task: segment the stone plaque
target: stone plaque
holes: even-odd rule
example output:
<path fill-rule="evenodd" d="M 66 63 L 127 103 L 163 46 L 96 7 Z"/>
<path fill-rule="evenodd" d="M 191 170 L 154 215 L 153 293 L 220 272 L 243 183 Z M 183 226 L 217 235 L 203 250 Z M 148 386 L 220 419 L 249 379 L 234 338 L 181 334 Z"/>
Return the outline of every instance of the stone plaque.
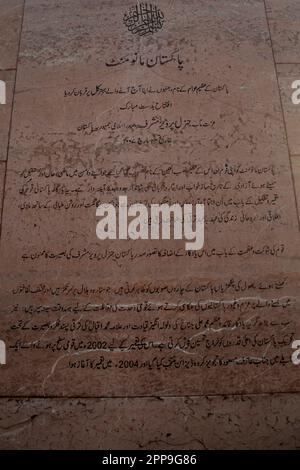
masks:
<path fill-rule="evenodd" d="M 299 301 L 299 228 L 295 195 L 277 82 L 263 1 L 244 1 L 159 1 L 152 3 L 81 1 L 59 2 L 59 8 L 52 8 L 51 3 L 28 1 L 23 28 L 6 181 L 1 247 L 1 338 L 6 344 L 6 364 L 1 366 L 0 393 L 6 396 L 169 396 L 257 392 L 300 391 L 300 367 L 292 362 L 293 342 L 300 338 Z M 204 204 L 204 246 L 198 250 L 188 250 L 184 239 L 99 239 L 95 231 L 100 218 L 95 215 L 99 204 L 109 203 L 118 209 L 119 196 L 127 197 L 128 205 L 139 203 L 148 208 L 154 204 Z"/>

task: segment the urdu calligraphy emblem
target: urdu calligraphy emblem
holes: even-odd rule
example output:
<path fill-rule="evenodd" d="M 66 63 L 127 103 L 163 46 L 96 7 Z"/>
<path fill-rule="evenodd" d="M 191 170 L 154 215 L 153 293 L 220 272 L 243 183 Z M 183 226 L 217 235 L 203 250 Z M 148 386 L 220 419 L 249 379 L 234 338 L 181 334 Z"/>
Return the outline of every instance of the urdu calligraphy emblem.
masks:
<path fill-rule="evenodd" d="M 155 5 L 148 3 L 138 3 L 137 5 L 130 8 L 128 12 L 124 14 L 123 21 L 125 25 L 132 34 L 136 34 L 140 36 L 143 36 L 155 33 L 160 30 L 163 26 L 164 22 L 164 15 L 162 11 Z"/>

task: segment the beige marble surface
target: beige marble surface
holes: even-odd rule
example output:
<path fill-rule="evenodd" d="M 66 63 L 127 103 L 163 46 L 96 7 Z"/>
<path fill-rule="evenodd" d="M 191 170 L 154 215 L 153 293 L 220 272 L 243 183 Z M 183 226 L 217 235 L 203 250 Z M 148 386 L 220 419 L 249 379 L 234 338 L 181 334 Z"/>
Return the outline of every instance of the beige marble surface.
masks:
<path fill-rule="evenodd" d="M 21 28 L 24 0 L 0 0 L 0 70 L 15 69 L 17 64 L 17 59 Z"/>
<path fill-rule="evenodd" d="M 276 63 L 300 63 L 300 51 L 299 47 L 300 43 L 300 3 L 296 0 L 265 0 L 266 5 L 275 57 Z"/>
<path fill-rule="evenodd" d="M 163 450 L 244 449 L 300 449 L 300 395 L 283 394 L 281 395 L 223 396 L 169 398 L 79 399 L 0 399 L 0 449 L 82 449 Z"/>

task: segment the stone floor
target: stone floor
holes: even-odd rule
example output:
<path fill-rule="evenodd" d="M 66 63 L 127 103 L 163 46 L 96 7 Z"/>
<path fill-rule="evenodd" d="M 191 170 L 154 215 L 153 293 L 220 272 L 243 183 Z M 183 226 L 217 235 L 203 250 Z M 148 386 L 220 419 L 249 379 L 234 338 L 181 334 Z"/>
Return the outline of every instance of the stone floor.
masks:
<path fill-rule="evenodd" d="M 220 385 L 220 392 L 215 394 L 209 386 L 195 393 L 183 385 L 177 394 L 170 392 L 164 393 L 146 394 L 141 390 L 126 399 L 121 383 L 109 397 L 110 384 L 99 393 L 93 391 L 90 397 L 83 385 L 73 395 L 70 387 L 65 395 L 58 387 L 59 393 L 55 393 L 54 386 L 43 394 L 38 388 L 27 391 L 18 384 L 17 375 L 21 373 L 21 367 L 10 376 L 16 390 L 0 383 L 0 449 L 93 449 L 236 449 L 300 449 L 300 394 L 297 379 L 287 388 L 274 378 L 274 386 L 267 387 L 253 382 L 229 392 L 230 387 Z M 65 79 L 65 70 L 84 75 L 84 64 L 88 63 L 95 76 L 97 72 L 96 55 L 101 53 L 101 32 L 91 38 L 86 36 L 86 30 L 95 28 L 93 13 L 97 1 L 75 1 L 74 12 L 78 7 L 80 14 L 69 17 L 74 2 L 53 0 L 0 0 L 0 80 L 5 81 L 7 88 L 6 105 L 0 105 L 0 221 L 3 214 L 2 236 L 8 249 L 13 252 L 14 233 L 3 226 L 10 221 L 9 214 L 4 221 L 4 208 L 11 204 L 11 199 L 6 201 L 7 192 L 13 191 L 14 177 L 8 177 L 8 168 L 13 176 L 21 150 L 29 148 L 33 139 L 31 125 L 36 115 L 39 127 L 52 126 L 56 119 L 65 125 L 63 107 L 60 115 L 51 114 L 51 102 L 56 103 L 55 82 L 57 73 L 62 84 Z M 272 42 L 272 66 L 275 71 L 274 96 L 279 93 L 277 121 L 284 120 L 284 138 L 289 154 L 289 163 L 292 176 L 289 194 L 294 194 L 300 224 L 300 105 L 293 105 L 291 98 L 293 81 L 300 80 L 300 0 L 240 0 L 250 20 L 258 3 L 264 13 L 267 29 L 266 43 Z M 230 34 L 249 34 L 241 31 L 233 17 Z M 75 43 L 68 40 L 76 29 L 77 34 Z M 105 38 L 113 45 L 115 40 L 114 34 Z M 227 0 L 228 10 L 238 1 Z M 216 5 L 218 1 L 205 0 L 207 5 Z M 35 88 L 34 100 L 30 94 L 31 88 Z M 262 46 L 260 54 L 264 56 L 265 50 Z M 11 138 L 14 125 L 17 130 Z M 73 124 L 70 116 L 69 130 Z M 16 126 L 21 121 L 24 128 Z M 173 5 L 171 1 L 163 4 Z"/>

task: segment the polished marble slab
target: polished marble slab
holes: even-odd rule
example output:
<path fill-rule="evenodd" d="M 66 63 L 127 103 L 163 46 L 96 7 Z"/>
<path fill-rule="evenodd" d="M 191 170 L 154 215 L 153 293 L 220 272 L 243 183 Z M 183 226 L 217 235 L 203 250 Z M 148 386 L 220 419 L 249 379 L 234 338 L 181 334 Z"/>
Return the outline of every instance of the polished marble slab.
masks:
<path fill-rule="evenodd" d="M 112 2 L 104 4 L 91 0 L 84 2 L 26 2 L 7 173 L 0 258 L 2 317 L 0 336 L 7 344 L 7 363 L 0 373 L 1 396 L 74 396 L 91 397 L 296 392 L 300 390 L 300 371 L 292 361 L 292 342 L 300 336 L 299 307 L 299 243 L 298 216 L 284 122 L 263 1 L 189 1 L 189 9 L 179 1 L 157 3 L 166 16 L 163 27 L 152 36 L 132 34 L 122 22 L 132 2 Z M 204 203 L 206 209 L 205 246 L 198 252 L 187 252 L 183 241 L 141 240 L 98 240 L 96 236 L 96 206 L 103 202 L 117 203 L 118 196 L 126 194 L 130 203 Z"/>
<path fill-rule="evenodd" d="M 300 40 L 300 3 L 296 0 L 266 0 L 266 9 L 269 21 L 273 46 L 274 47 L 275 59 L 277 63 L 300 63 L 300 54 L 299 50 Z"/>
<path fill-rule="evenodd" d="M 24 0 L 1 0 L 0 3 L 0 70 L 16 69 L 17 63 L 17 58 L 20 38 Z"/>

